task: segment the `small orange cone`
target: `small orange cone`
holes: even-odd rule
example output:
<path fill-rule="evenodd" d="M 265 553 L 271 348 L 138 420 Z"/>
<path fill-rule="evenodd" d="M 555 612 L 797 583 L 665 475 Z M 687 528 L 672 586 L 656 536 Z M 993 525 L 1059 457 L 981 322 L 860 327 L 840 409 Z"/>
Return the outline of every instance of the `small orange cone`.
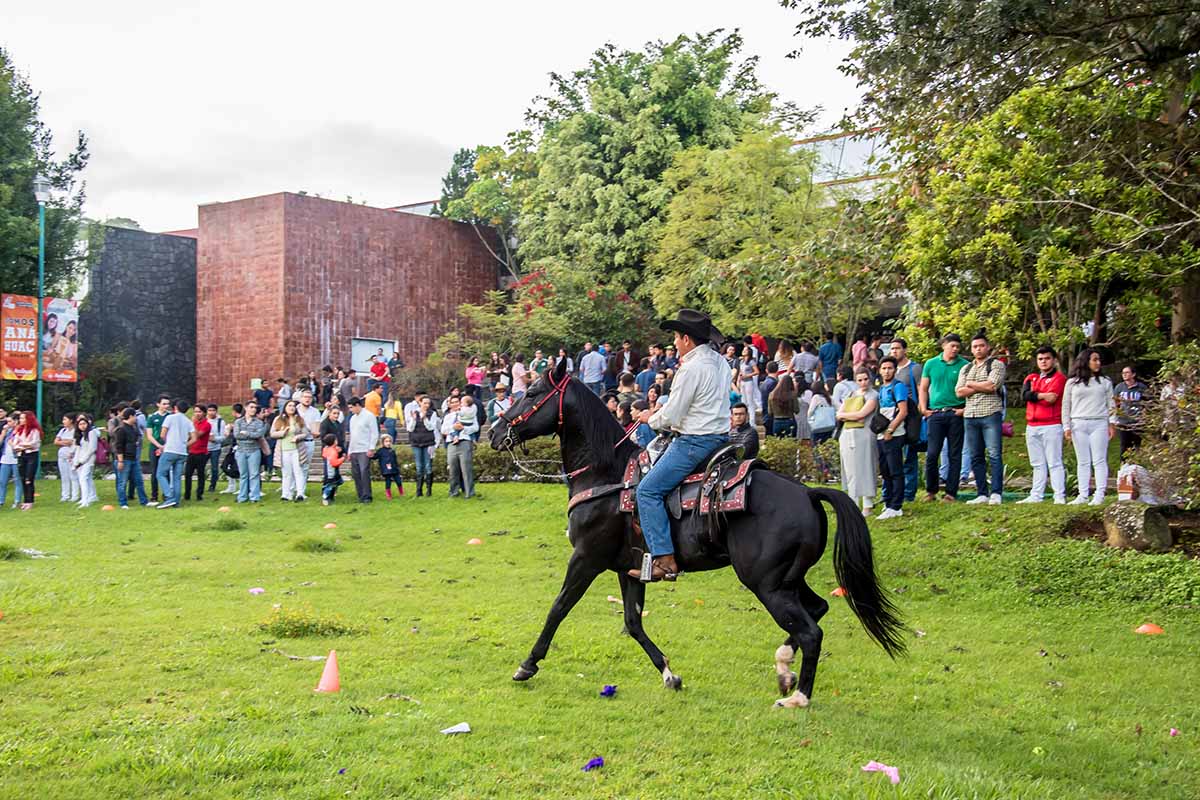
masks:
<path fill-rule="evenodd" d="M 324 667 L 321 677 L 317 686 L 314 691 L 320 693 L 335 693 L 340 692 L 340 683 L 338 663 L 335 650 L 331 650 Z"/>
<path fill-rule="evenodd" d="M 222 506 L 218 508 L 218 511 L 222 513 L 226 513 L 231 511 L 231 508 L 227 506 Z"/>
<path fill-rule="evenodd" d="M 1158 635 L 1166 633 L 1161 627 L 1153 623 L 1146 623 L 1136 628 L 1134 632 L 1138 634 L 1151 635 Z"/>
<path fill-rule="evenodd" d="M 111 511 L 115 510 L 114 506 L 110 504 L 106 504 L 101 507 L 102 512 L 103 511 Z"/>
<path fill-rule="evenodd" d="M 467 541 L 467 545 L 482 545 L 483 541 L 479 538 L 473 538 Z"/>
<path fill-rule="evenodd" d="M 838 597 L 842 597 L 846 596 L 847 592 L 844 588 L 839 586 L 831 592 L 831 596 Z"/>
<path fill-rule="evenodd" d="M 325 529 L 336 529 L 338 524 L 331 522 L 327 523 L 322 527 Z"/>

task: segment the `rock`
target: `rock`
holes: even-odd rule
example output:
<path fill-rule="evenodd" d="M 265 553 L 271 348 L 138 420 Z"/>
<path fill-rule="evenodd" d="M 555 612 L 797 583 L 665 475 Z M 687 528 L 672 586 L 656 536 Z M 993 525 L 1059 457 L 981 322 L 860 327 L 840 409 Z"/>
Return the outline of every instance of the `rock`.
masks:
<path fill-rule="evenodd" d="M 1112 547 L 1137 550 L 1144 552 L 1162 553 L 1168 551 L 1174 542 L 1167 523 L 1163 515 L 1151 507 L 1137 501 L 1123 501 L 1109 505 L 1104 514 L 1104 525 L 1106 533 L 1105 545 Z"/>

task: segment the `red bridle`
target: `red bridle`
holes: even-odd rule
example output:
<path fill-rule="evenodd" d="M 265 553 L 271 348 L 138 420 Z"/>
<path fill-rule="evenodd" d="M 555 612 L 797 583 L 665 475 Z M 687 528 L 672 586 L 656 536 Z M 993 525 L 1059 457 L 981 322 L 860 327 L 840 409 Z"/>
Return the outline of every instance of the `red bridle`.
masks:
<path fill-rule="evenodd" d="M 558 399 L 558 430 L 562 429 L 564 422 L 563 404 L 565 395 L 565 390 L 570 380 L 570 374 L 564 374 L 563 379 L 559 382 L 550 381 L 553 389 L 536 402 L 532 407 L 512 420 L 502 414 L 501 416 L 508 424 L 510 429 L 527 420 L 539 411 L 541 407 L 553 397 L 557 395 Z"/>

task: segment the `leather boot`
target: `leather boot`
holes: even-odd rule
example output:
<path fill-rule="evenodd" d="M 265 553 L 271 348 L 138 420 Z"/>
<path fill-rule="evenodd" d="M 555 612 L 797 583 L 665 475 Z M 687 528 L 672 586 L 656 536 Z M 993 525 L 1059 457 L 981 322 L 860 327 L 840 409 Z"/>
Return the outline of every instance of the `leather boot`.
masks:
<path fill-rule="evenodd" d="M 423 495 L 424 480 L 424 476 L 418 476 L 417 489 L 417 496 L 419 497 Z"/>
<path fill-rule="evenodd" d="M 653 558 L 650 582 L 656 582 L 664 580 L 675 581 L 680 571 L 673 554 Z M 640 579 L 641 575 L 641 569 L 631 569 L 626 574 L 633 578 Z"/>

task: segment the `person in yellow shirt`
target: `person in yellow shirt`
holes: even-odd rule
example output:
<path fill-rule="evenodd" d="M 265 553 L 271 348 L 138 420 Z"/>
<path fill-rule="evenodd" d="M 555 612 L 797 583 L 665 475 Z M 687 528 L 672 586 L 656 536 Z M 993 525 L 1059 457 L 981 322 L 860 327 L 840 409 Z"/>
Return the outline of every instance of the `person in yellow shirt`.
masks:
<path fill-rule="evenodd" d="M 386 402 L 383 409 L 384 415 L 383 423 L 388 434 L 395 442 L 398 428 L 401 425 L 404 418 L 404 405 L 400 400 L 398 393 L 394 393 Z"/>

